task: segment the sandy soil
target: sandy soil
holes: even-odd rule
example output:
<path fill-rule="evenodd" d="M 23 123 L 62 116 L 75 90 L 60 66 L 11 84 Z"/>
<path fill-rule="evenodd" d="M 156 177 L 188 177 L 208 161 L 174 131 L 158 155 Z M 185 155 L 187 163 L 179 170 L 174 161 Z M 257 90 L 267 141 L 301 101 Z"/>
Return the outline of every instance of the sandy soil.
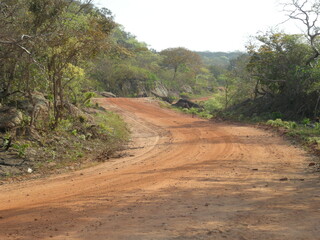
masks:
<path fill-rule="evenodd" d="M 127 151 L 127 157 L 113 160 L 91 168 L 63 175 L 52 176 L 47 178 L 0 186 L 0 239 L 60 239 L 95 240 L 118 239 L 132 240 L 149 239 L 161 240 L 168 239 L 180 240 L 191 239 L 228 239 L 313 240 L 320 239 L 320 177 L 309 164 L 312 160 L 304 151 L 288 143 L 272 133 L 246 126 L 223 123 L 215 123 L 179 114 L 166 109 L 162 109 L 153 101 L 146 99 L 123 99 L 99 99 L 99 103 L 107 108 L 121 112 L 132 128 L 133 133 L 131 149 Z"/>

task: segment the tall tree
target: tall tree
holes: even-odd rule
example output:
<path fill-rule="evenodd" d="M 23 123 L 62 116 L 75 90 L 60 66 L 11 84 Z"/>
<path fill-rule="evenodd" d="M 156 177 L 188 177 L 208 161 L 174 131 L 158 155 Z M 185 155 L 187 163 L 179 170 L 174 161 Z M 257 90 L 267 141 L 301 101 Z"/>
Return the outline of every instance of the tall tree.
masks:
<path fill-rule="evenodd" d="M 164 56 L 163 65 L 174 70 L 173 79 L 172 77 L 173 82 L 176 78 L 177 74 L 179 68 L 186 67 L 192 68 L 194 70 L 199 70 L 201 63 L 201 59 L 199 55 L 198 54 L 187 49 L 182 47 L 177 47 L 179 48 L 169 48 L 164 50 L 159 53 Z"/>

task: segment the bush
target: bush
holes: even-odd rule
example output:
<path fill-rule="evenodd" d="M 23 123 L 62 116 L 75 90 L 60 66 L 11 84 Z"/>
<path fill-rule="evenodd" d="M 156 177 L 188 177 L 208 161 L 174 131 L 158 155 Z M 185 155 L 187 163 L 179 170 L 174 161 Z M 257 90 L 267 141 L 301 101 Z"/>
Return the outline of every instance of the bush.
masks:
<path fill-rule="evenodd" d="M 210 99 L 204 103 L 204 109 L 209 112 L 211 113 L 221 109 L 223 108 L 223 105 L 222 100 L 220 95 L 216 94 L 215 97 Z"/>
<path fill-rule="evenodd" d="M 91 99 L 95 97 L 96 97 L 96 93 L 92 92 L 85 92 L 81 97 L 81 103 L 85 106 L 86 106 L 90 107 L 91 105 Z"/>
<path fill-rule="evenodd" d="M 121 118 L 120 116 L 111 112 L 101 114 L 97 114 L 97 121 L 99 128 L 100 133 L 107 136 L 109 140 L 118 142 L 127 141 L 129 137 L 129 131 L 126 124 Z"/>
<path fill-rule="evenodd" d="M 267 124 L 272 126 L 275 127 L 283 127 L 287 129 L 295 129 L 297 127 L 297 123 L 292 121 L 282 121 L 284 120 L 277 118 L 279 119 L 273 120 L 271 120 L 267 121 Z"/>
<path fill-rule="evenodd" d="M 311 123 L 310 119 L 309 118 L 305 118 L 302 120 L 302 124 L 306 125 Z"/>

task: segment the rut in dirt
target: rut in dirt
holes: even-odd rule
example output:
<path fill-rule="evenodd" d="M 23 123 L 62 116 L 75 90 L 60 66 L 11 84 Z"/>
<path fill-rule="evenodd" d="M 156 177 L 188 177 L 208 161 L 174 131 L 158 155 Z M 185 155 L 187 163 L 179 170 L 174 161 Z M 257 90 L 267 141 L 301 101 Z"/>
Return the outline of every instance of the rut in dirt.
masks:
<path fill-rule="evenodd" d="M 125 158 L 113 160 L 92 168 L 72 173 L 9 185 L 0 186 L 0 239 L 171 239 L 302 239 L 320 239 L 320 183 L 319 174 L 309 167 L 310 157 L 307 153 L 269 132 L 247 126 L 223 123 L 218 123 L 191 117 L 168 110 L 160 108 L 155 101 L 148 99 L 98 99 L 99 104 L 108 109 L 119 112 L 132 128 L 132 142 Z"/>

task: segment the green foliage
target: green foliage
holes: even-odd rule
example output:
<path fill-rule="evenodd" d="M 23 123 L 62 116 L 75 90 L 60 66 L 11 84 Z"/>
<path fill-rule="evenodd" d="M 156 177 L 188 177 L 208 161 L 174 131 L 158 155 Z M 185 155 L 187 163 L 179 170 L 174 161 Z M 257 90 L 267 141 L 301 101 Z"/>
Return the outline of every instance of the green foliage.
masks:
<path fill-rule="evenodd" d="M 10 134 L 7 134 L 2 137 L 1 138 L 2 142 L 0 146 L 1 150 L 5 150 L 5 151 L 9 149 L 11 146 L 11 144 L 12 138 Z"/>
<path fill-rule="evenodd" d="M 304 35 L 291 35 L 282 33 L 268 32 L 267 33 L 256 37 L 257 41 L 256 45 L 252 45 L 248 46 L 248 52 L 250 55 L 250 60 L 247 66 L 247 70 L 255 81 L 255 97 L 262 96 L 269 96 L 275 102 L 273 110 L 284 113 L 280 106 L 287 106 L 286 110 L 294 112 L 303 116 L 307 116 L 316 115 L 318 111 L 317 99 L 319 95 L 318 89 L 319 73 L 317 64 L 310 64 L 310 59 L 314 54 L 311 46 L 304 39 Z"/>
<path fill-rule="evenodd" d="M 271 118 L 272 120 L 279 119 L 283 118 L 283 114 L 279 112 L 272 112 L 271 114 Z"/>
<path fill-rule="evenodd" d="M 224 100 L 224 96 L 221 94 L 217 93 L 210 99 L 204 102 L 204 109 L 209 112 L 212 113 L 218 110 L 221 110 L 224 106 L 223 102 Z"/>
<path fill-rule="evenodd" d="M 129 136 L 129 131 L 126 124 L 121 118 L 120 116 L 111 112 L 107 112 L 107 113 L 97 115 L 99 129 L 100 133 L 106 135 L 111 142 L 123 142 L 128 140 Z"/>
<path fill-rule="evenodd" d="M 208 119 L 212 119 L 214 115 L 212 114 L 208 111 L 202 111 L 197 114 L 197 115 L 202 118 Z"/>
<path fill-rule="evenodd" d="M 96 93 L 92 92 L 85 92 L 83 95 L 83 97 L 82 101 L 85 106 L 91 106 L 91 99 L 95 97 L 96 97 Z"/>
<path fill-rule="evenodd" d="M 215 75 L 216 76 L 218 76 L 221 70 L 223 72 L 229 65 L 231 60 L 238 58 L 238 57 L 244 53 L 240 52 L 210 52 L 206 51 L 208 52 L 197 52 L 202 58 L 205 64 L 211 66 L 210 69 L 216 69 L 217 71 Z"/>
<path fill-rule="evenodd" d="M 197 116 L 201 118 L 208 119 L 210 119 L 214 116 L 211 113 L 203 109 L 193 108 L 187 109 L 189 108 L 182 108 L 184 109 L 179 108 L 178 109 L 184 113 L 189 114 L 191 114 L 193 116 Z"/>
<path fill-rule="evenodd" d="M 311 144 L 315 144 L 319 145 L 320 143 L 320 136 L 316 136 L 318 137 L 306 137 L 305 139 L 307 143 Z"/>
<path fill-rule="evenodd" d="M 186 99 L 190 99 L 190 94 L 185 92 L 181 92 L 179 95 L 181 98 Z"/>
<path fill-rule="evenodd" d="M 293 129 L 297 128 L 297 123 L 292 121 L 284 121 L 281 119 L 277 119 L 275 120 L 271 120 L 267 121 L 267 124 L 272 126 L 275 127 L 283 127 L 287 129 Z"/>
<path fill-rule="evenodd" d="M 108 39 L 115 24 L 110 13 L 80 1 L 48 0 L 20 0 L 18 1 L 7 1 L 2 7 L 0 13 L 0 27 L 2 31 L 0 38 L 0 75 L 1 82 L 0 92 L 5 92 L 0 97 L 0 101 L 9 102 L 13 99 L 12 92 L 21 92 L 28 96 L 35 91 L 39 91 L 52 97 L 53 102 L 52 107 L 54 125 L 56 126 L 62 117 L 63 107 L 58 106 L 59 101 L 66 101 L 77 102 L 77 98 L 84 89 L 92 87 L 91 81 L 86 78 L 85 66 L 87 61 L 91 59 L 99 52 L 108 50 L 110 45 Z"/>
<path fill-rule="evenodd" d="M 17 150 L 19 157 L 24 157 L 26 152 L 26 150 L 29 146 L 29 144 L 21 144 L 15 143 L 17 144 L 12 144 L 12 147 L 16 150 Z"/>
<path fill-rule="evenodd" d="M 59 122 L 59 123 L 56 129 L 58 131 L 64 132 L 71 131 L 71 130 L 73 126 L 73 121 L 72 123 L 71 119 L 61 119 Z"/>
<path fill-rule="evenodd" d="M 71 134 L 75 136 L 79 135 L 78 134 L 78 133 L 77 129 L 75 129 L 71 131 Z"/>
<path fill-rule="evenodd" d="M 311 120 L 309 118 L 305 118 L 302 120 L 302 124 L 306 125 L 311 123 Z"/>

